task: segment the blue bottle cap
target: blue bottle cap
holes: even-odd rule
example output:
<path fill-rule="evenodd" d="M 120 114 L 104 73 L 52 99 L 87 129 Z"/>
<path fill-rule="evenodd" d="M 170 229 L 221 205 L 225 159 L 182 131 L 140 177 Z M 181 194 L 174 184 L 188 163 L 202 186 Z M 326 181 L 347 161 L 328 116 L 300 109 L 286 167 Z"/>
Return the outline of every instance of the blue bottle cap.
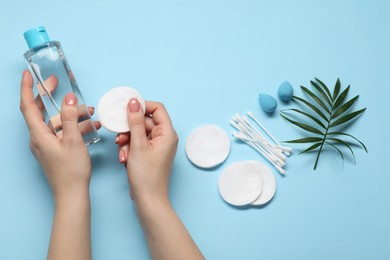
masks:
<path fill-rule="evenodd" d="M 23 34 L 25 39 L 27 43 L 29 48 L 31 49 L 39 45 L 50 41 L 49 37 L 44 26 L 38 26 L 27 31 Z"/>

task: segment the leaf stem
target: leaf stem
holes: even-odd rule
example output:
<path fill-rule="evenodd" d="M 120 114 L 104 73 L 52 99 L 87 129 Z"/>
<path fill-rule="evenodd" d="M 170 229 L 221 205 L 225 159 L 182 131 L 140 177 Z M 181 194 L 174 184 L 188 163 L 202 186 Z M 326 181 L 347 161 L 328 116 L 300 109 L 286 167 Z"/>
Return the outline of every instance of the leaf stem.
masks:
<path fill-rule="evenodd" d="M 325 131 L 324 136 L 319 149 L 318 152 L 315 163 L 314 168 L 315 171 L 319 160 L 319 159 L 322 149 L 326 140 L 326 139 L 328 132 L 330 124 L 330 120 L 328 120 L 328 124 Z"/>
<path fill-rule="evenodd" d="M 326 127 L 322 142 L 321 143 L 320 148 L 319 148 L 315 163 L 314 168 L 314 170 L 316 170 L 320 155 L 324 145 L 326 141 L 327 136 L 331 123 L 334 110 L 334 106 L 335 102 L 334 100 L 332 101 L 331 112 L 329 114 L 329 118 L 327 118 L 327 123 L 328 123 Z"/>

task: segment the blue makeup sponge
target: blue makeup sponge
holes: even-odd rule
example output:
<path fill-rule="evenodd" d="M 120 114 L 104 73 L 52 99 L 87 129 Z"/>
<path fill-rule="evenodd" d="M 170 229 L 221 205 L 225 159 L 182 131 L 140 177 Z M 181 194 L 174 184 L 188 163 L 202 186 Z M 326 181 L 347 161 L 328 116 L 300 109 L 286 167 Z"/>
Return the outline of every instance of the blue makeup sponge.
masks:
<path fill-rule="evenodd" d="M 278 90 L 278 94 L 281 100 L 288 102 L 291 99 L 293 95 L 293 88 L 291 84 L 287 81 L 285 81 L 281 83 Z"/>
<path fill-rule="evenodd" d="M 270 114 L 274 112 L 277 106 L 277 104 L 276 100 L 272 96 L 265 94 L 260 94 L 259 97 L 260 104 L 262 109 L 267 113 L 271 113 Z"/>

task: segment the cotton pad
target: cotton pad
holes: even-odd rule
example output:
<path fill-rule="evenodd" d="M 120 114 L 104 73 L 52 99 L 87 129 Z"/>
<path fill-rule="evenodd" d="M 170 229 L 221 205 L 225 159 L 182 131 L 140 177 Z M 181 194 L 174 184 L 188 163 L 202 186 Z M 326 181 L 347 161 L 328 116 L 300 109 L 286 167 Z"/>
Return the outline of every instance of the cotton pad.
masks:
<path fill-rule="evenodd" d="M 221 128 L 217 126 L 213 125 L 202 125 L 191 132 L 187 140 L 186 145 L 186 153 L 189 160 L 195 165 L 201 168 L 211 168 L 216 166 L 220 164 L 225 161 L 229 154 L 230 150 L 230 140 L 228 136 L 225 131 Z"/>
<path fill-rule="evenodd" d="M 97 108 L 97 114 L 102 125 L 108 130 L 114 132 L 120 133 L 129 132 L 128 118 L 127 113 L 127 109 L 128 103 L 131 98 L 137 98 L 141 105 L 144 112 L 145 110 L 145 102 L 144 100 L 138 91 L 130 87 L 124 86 L 120 86 L 122 87 L 117 87 L 110 90 L 103 95 L 99 101 Z"/>
<path fill-rule="evenodd" d="M 242 162 L 237 162 L 230 165 L 224 169 L 219 178 L 218 185 L 219 192 L 222 198 L 228 203 L 235 206 L 242 206 L 247 205 L 253 202 L 261 195 L 262 191 L 262 176 L 259 172 L 255 165 L 252 161 L 244 161 Z"/>
<path fill-rule="evenodd" d="M 250 204 L 256 206 L 263 205 L 270 201 L 273 197 L 276 191 L 276 180 L 274 175 L 271 169 L 260 161 L 250 161 L 251 164 L 256 168 L 258 173 L 262 176 L 262 181 L 263 185 L 262 187 L 262 191 L 259 197 L 253 202 Z"/>

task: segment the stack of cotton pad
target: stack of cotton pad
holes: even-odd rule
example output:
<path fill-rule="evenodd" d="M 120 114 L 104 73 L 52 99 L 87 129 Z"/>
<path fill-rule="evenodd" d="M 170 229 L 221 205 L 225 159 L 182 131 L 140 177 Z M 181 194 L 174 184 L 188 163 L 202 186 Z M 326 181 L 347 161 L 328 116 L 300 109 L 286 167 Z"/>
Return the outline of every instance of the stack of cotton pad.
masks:
<path fill-rule="evenodd" d="M 243 161 L 234 163 L 225 168 L 219 178 L 218 185 L 219 192 L 222 198 L 228 203 L 235 206 L 241 206 L 250 205 L 255 206 L 264 205 L 272 199 L 276 191 L 276 182 L 275 177 L 270 168 L 258 161 Z"/>
<path fill-rule="evenodd" d="M 210 168 L 215 167 L 224 162 L 228 156 L 230 152 L 230 140 L 228 136 L 225 131 L 221 128 L 217 126 L 213 125 L 203 125 L 194 130 L 190 135 L 187 140 L 186 145 L 186 153 L 189 160 L 195 165 L 201 168 Z"/>
<path fill-rule="evenodd" d="M 122 87 L 117 87 L 110 90 L 103 95 L 99 101 L 97 108 L 97 113 L 100 121 L 105 128 L 110 131 L 120 133 L 129 132 L 128 118 L 127 113 L 127 107 L 128 103 L 131 98 L 137 98 L 141 105 L 144 112 L 145 110 L 145 102 L 144 100 L 138 91 L 130 87 L 124 86 L 120 86 Z"/>

